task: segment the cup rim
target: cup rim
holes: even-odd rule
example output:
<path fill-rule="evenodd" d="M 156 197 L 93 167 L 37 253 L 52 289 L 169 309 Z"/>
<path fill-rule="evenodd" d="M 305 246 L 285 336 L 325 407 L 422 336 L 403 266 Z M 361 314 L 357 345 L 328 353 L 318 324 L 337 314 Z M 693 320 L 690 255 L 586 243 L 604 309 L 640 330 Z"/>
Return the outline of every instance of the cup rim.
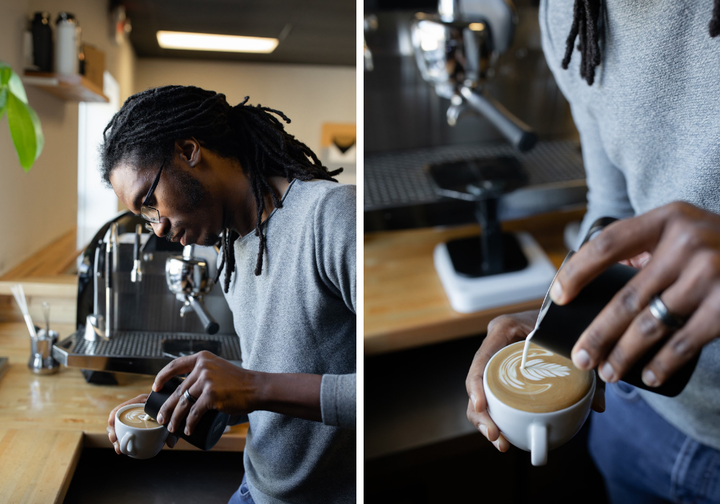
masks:
<path fill-rule="evenodd" d="M 587 393 L 575 403 L 562 409 L 544 412 L 531 412 L 513 407 L 500 400 L 493 392 L 487 384 L 487 371 L 492 360 L 506 347 L 520 343 L 524 344 L 526 340 L 520 340 L 504 347 L 496 352 L 488 361 L 483 372 L 483 387 L 485 395 L 490 395 L 499 403 L 504 407 L 511 409 L 515 412 L 534 416 L 555 415 L 577 407 L 585 401 L 594 393 L 597 385 L 597 377 L 595 372 L 591 370 L 592 378 L 592 383 Z"/>
<path fill-rule="evenodd" d="M 132 429 L 135 429 L 145 431 L 153 431 L 158 430 L 166 427 L 161 424 L 157 427 L 149 428 L 142 428 L 131 426 L 122 422 L 119 417 L 120 413 L 124 411 L 133 407 L 139 407 L 137 406 L 143 407 L 143 411 L 144 409 L 145 403 L 136 403 L 132 404 L 129 404 L 122 407 L 116 412 L 115 416 L 116 424 L 119 422 L 125 427 Z"/>

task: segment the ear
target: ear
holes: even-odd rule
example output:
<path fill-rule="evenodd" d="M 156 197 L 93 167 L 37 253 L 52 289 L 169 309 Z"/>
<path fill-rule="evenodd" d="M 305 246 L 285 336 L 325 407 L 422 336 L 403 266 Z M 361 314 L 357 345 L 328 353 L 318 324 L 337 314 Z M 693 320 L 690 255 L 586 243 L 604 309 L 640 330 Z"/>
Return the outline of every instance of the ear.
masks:
<path fill-rule="evenodd" d="M 179 156 L 181 161 L 188 165 L 191 168 L 196 166 L 200 163 L 202 155 L 202 150 L 198 141 L 193 138 L 176 141 L 176 152 Z"/>

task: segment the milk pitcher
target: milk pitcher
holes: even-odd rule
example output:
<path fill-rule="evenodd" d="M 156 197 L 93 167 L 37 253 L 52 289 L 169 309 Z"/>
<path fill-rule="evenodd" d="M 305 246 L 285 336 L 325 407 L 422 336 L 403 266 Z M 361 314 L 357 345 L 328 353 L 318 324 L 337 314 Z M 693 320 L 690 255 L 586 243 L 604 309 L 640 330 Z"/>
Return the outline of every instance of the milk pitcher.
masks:
<path fill-rule="evenodd" d="M 638 269 L 618 263 L 611 266 L 588 284 L 572 301 L 562 306 L 555 304 L 550 298 L 550 288 L 545 296 L 531 341 L 569 359 L 572 348 L 583 332 L 613 297 L 639 270 Z M 671 376 L 665 383 L 658 387 L 648 387 L 642 380 L 641 375 L 644 368 L 653 358 L 670 336 L 668 336 L 657 343 L 641 357 L 621 379 L 634 386 L 667 396 L 676 396 L 682 391 L 692 375 L 698 360 L 699 354 Z M 590 228 L 582 244 L 588 241 L 605 227 L 617 219 L 605 217 L 596 221 Z M 560 270 L 575 252 L 570 251 L 565 259 Z"/>

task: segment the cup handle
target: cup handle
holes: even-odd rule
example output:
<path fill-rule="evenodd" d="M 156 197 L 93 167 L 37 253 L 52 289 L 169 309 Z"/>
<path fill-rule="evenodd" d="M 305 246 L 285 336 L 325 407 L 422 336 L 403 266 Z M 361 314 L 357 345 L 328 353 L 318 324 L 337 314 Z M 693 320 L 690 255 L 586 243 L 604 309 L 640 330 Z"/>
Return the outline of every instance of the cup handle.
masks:
<path fill-rule="evenodd" d="M 546 464 L 547 460 L 548 447 L 547 444 L 547 426 L 542 424 L 534 423 L 530 427 L 530 432 L 531 462 L 533 466 L 541 466 Z"/>
<path fill-rule="evenodd" d="M 129 455 L 134 455 L 134 442 L 133 444 L 134 436 L 132 433 L 126 433 L 123 437 L 120 443 L 120 451 Z"/>

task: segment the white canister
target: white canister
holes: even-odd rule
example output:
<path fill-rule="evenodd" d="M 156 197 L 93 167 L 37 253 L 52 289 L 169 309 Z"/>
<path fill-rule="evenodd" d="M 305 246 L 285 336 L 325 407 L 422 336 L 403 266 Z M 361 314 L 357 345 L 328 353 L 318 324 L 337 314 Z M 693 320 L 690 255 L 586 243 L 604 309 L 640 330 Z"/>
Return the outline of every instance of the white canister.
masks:
<path fill-rule="evenodd" d="M 55 65 L 55 69 L 56 73 L 65 74 L 79 74 L 79 69 L 80 28 L 77 21 L 73 15 L 65 12 L 61 12 L 56 21 Z"/>

